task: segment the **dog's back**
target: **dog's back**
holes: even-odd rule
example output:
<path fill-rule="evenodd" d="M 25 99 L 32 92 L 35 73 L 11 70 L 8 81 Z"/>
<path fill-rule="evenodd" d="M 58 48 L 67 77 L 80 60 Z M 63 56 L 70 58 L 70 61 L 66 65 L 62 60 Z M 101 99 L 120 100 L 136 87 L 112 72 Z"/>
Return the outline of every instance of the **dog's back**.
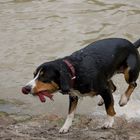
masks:
<path fill-rule="evenodd" d="M 98 41 L 92 43 L 86 47 L 72 54 L 71 56 L 73 59 L 77 59 L 79 61 L 78 63 L 84 67 L 84 72 L 87 68 L 88 73 L 90 68 L 91 71 L 97 72 L 96 71 L 106 74 L 107 72 L 109 75 L 107 76 L 111 77 L 114 73 L 116 71 L 123 65 L 130 54 L 134 54 L 135 58 L 136 56 L 138 60 L 139 59 L 139 55 L 137 50 L 135 46 L 132 43 L 125 39 L 117 38 L 108 38 L 110 39 L 105 39 Z"/>

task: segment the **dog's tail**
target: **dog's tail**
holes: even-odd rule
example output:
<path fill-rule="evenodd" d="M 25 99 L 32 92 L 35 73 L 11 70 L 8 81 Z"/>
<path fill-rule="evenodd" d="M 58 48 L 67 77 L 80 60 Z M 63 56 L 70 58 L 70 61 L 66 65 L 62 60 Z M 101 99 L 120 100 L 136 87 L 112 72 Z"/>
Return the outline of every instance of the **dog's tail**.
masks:
<path fill-rule="evenodd" d="M 140 46 L 140 39 L 138 40 L 137 41 L 133 43 L 136 48 L 139 48 Z"/>

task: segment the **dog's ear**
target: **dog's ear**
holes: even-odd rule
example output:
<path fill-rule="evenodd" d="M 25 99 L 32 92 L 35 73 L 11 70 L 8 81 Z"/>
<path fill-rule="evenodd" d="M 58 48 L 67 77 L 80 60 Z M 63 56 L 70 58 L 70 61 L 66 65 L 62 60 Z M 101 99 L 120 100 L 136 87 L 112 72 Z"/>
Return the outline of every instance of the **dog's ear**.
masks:
<path fill-rule="evenodd" d="M 71 85 L 71 78 L 70 74 L 67 69 L 66 67 L 62 66 L 61 65 L 60 76 L 60 87 L 62 94 L 66 94 L 70 91 Z"/>

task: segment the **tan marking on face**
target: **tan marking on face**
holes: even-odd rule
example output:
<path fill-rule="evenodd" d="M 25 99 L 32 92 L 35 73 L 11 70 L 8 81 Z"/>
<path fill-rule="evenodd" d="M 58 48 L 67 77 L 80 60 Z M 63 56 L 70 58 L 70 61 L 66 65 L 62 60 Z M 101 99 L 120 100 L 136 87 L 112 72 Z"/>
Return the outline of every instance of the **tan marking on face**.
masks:
<path fill-rule="evenodd" d="M 114 109 L 113 104 L 111 104 L 106 111 L 108 115 L 113 116 L 116 114 Z"/>
<path fill-rule="evenodd" d="M 46 90 L 50 92 L 51 93 L 52 93 L 59 89 L 59 87 L 56 83 L 52 81 L 51 83 L 44 83 L 38 80 L 35 81 L 36 85 L 33 89 L 33 93 L 38 93 L 38 92 Z"/>

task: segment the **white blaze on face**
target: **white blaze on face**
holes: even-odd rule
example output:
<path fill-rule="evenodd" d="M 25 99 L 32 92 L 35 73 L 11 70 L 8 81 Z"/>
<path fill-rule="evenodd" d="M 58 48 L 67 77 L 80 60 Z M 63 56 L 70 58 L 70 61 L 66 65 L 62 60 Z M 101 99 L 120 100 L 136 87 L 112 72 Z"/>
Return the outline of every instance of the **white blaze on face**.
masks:
<path fill-rule="evenodd" d="M 32 90 L 36 85 L 36 82 L 35 82 L 38 77 L 40 73 L 40 70 L 37 75 L 36 75 L 34 79 L 27 83 L 26 86 L 31 86 Z"/>

